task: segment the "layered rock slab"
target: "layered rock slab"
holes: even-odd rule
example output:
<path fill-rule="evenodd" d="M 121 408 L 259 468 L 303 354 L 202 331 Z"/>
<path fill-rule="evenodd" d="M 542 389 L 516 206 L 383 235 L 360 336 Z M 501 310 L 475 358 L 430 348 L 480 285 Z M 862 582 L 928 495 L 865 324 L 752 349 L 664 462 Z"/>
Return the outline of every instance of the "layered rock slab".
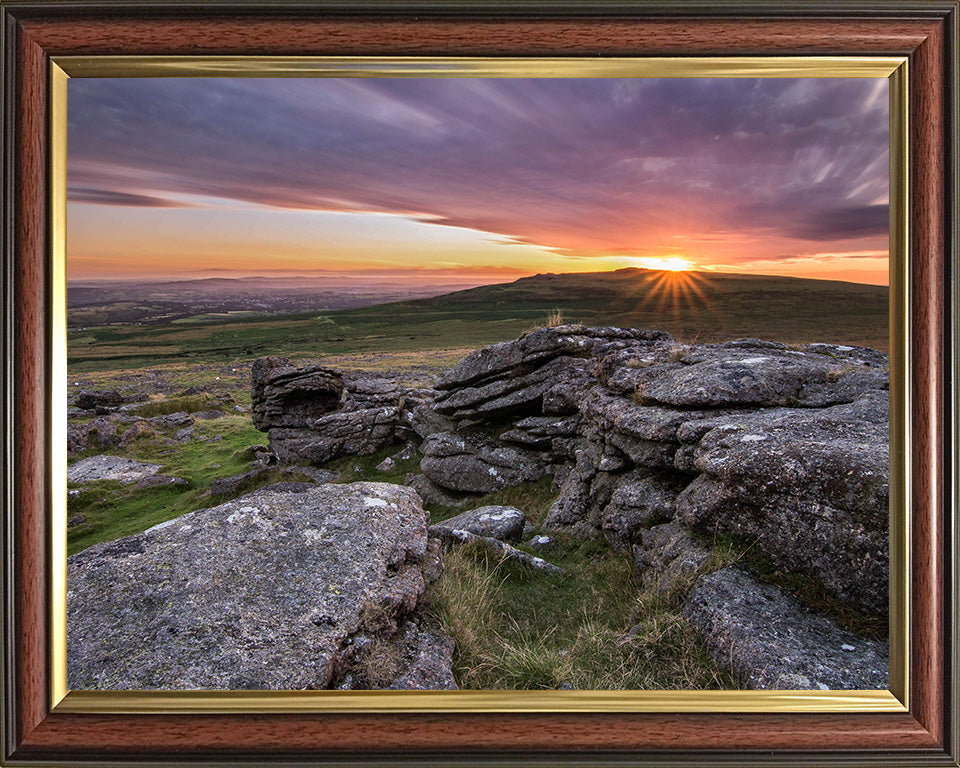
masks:
<path fill-rule="evenodd" d="M 807 612 L 793 599 L 774 586 L 761 583 L 740 569 L 729 567 L 700 578 L 688 596 L 683 613 L 700 631 L 718 663 L 736 673 L 747 688 L 783 690 L 806 689 L 840 690 L 887 689 L 889 677 L 889 659 L 887 643 L 858 637 L 841 629 L 830 619 Z"/>
<path fill-rule="evenodd" d="M 75 689 L 316 689 L 331 686 L 338 671 L 350 665 L 348 640 L 358 633 L 378 631 L 413 611 L 425 585 L 423 566 L 427 551 L 427 516 L 414 492 L 401 486 L 376 483 L 357 483 L 350 485 L 324 485 L 299 493 L 260 491 L 215 507 L 187 514 L 139 534 L 89 548 L 68 559 L 68 685 Z M 376 628 L 365 626 L 375 616 Z"/>

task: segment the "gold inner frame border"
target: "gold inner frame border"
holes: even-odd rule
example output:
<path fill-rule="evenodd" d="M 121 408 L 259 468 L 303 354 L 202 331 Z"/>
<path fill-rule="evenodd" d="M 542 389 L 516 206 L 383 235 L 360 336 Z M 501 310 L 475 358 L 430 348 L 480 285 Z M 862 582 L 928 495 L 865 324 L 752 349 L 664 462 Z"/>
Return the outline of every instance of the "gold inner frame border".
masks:
<path fill-rule="evenodd" d="M 49 432 L 50 548 L 50 706 L 55 713 L 143 714 L 152 713 L 466 713 L 485 712 L 832 713 L 909 712 L 910 624 L 910 550 L 912 515 L 910 508 L 910 371 L 908 62 L 906 57 L 821 56 L 798 57 L 642 57 L 576 58 L 157 56 L 54 56 L 50 61 L 49 168 L 50 288 Z M 889 80 L 890 212 L 890 685 L 886 691 L 690 691 L 684 690 L 618 691 L 70 691 L 67 686 L 66 643 L 66 236 L 67 82 L 74 77 L 306 77 L 675 78 L 885 78 Z"/>

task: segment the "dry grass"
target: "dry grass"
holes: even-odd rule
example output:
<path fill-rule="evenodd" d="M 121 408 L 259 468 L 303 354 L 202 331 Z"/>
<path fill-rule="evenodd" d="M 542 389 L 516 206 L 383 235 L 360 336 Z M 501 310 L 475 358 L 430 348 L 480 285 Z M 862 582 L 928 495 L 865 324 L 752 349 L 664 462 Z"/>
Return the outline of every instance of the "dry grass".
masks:
<path fill-rule="evenodd" d="M 719 670 L 688 623 L 661 598 L 646 599 L 628 561 L 597 542 L 569 542 L 546 557 L 568 569 L 568 576 L 563 580 L 527 572 L 468 547 L 452 548 L 445 553 L 445 573 L 428 594 L 430 609 L 457 642 L 454 672 L 462 688 L 522 690 L 568 688 L 596 690 L 693 689 L 736 687 L 733 680 Z"/>
<path fill-rule="evenodd" d="M 550 328 L 558 327 L 564 324 L 564 314 L 562 309 L 558 308 L 555 308 L 548 313 L 545 327 Z"/>

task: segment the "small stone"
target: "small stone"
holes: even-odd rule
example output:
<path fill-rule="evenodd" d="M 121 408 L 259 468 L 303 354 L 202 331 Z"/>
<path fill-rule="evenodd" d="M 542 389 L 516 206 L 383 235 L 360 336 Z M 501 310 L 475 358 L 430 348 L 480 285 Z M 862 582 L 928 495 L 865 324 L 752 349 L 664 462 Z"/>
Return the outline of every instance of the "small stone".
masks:
<path fill-rule="evenodd" d="M 377 471 L 386 472 L 392 470 L 396 464 L 392 458 L 388 457 L 381 462 L 376 466 Z"/>
<path fill-rule="evenodd" d="M 546 535 L 535 535 L 528 542 L 528 546 L 537 551 L 543 551 L 548 550 L 556 546 L 556 540 Z"/>

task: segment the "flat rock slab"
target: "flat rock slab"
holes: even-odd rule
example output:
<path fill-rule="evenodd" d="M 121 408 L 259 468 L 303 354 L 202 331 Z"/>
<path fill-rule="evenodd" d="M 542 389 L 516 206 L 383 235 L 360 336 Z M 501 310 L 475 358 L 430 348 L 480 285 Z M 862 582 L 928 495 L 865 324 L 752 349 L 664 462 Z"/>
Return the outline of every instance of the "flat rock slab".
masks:
<path fill-rule="evenodd" d="M 67 475 L 68 482 L 83 483 L 104 480 L 118 481 L 124 484 L 131 484 L 158 473 L 161 465 L 142 463 L 127 458 L 105 455 L 99 455 L 82 459 L 68 468 Z"/>
<path fill-rule="evenodd" d="M 887 689 L 889 676 L 888 643 L 864 639 L 842 630 L 830 619 L 808 613 L 793 599 L 774 586 L 760 583 L 743 571 L 730 567 L 700 578 L 691 591 L 682 611 L 699 630 L 717 662 L 730 669 L 751 689 L 793 690 L 797 689 L 830 690 Z"/>
<path fill-rule="evenodd" d="M 260 491 L 206 510 L 189 513 L 139 534 L 92 547 L 68 559 L 68 685 L 74 689 L 315 689 L 329 687 L 338 671 L 351 661 L 343 656 L 349 637 L 360 632 L 374 634 L 413 609 L 425 585 L 421 566 L 427 546 L 427 517 L 415 492 L 405 487 L 378 483 L 357 483 L 350 485 L 323 485 L 297 494 Z"/>

